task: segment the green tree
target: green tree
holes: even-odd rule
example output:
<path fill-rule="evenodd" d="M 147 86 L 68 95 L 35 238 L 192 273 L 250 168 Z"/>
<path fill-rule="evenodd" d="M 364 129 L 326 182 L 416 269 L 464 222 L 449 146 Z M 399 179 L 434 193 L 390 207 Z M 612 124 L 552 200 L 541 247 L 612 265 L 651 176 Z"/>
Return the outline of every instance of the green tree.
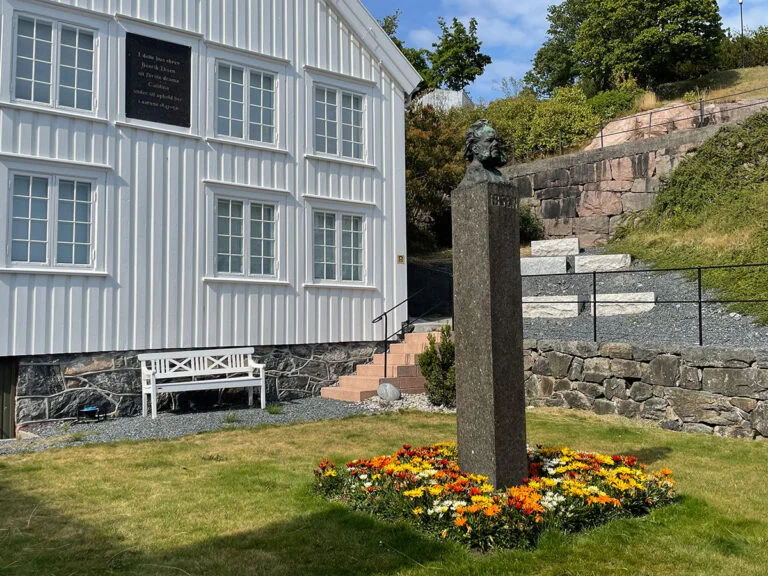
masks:
<path fill-rule="evenodd" d="M 481 52 L 482 44 L 477 35 L 477 22 L 474 18 L 470 20 L 468 28 L 455 17 L 450 26 L 440 17 L 438 23 L 441 29 L 441 35 L 433 45 L 434 51 L 407 47 L 397 35 L 401 13 L 399 9 L 379 20 L 379 24 L 424 79 L 417 92 L 440 88 L 448 88 L 452 90 L 461 90 L 471 83 L 482 74 L 486 66 L 491 63 L 491 58 Z"/>
<path fill-rule="evenodd" d="M 486 66 L 493 62 L 489 56 L 481 52 L 482 45 L 477 35 L 477 22 L 475 18 L 470 19 L 468 28 L 455 17 L 450 27 L 443 18 L 439 18 L 438 23 L 441 29 L 441 34 L 437 42 L 433 44 L 434 50 L 430 56 L 431 70 L 430 87 L 435 88 L 445 87 L 452 90 L 462 90 L 484 72 Z"/>
<path fill-rule="evenodd" d="M 462 153 L 463 132 L 455 129 L 447 120 L 447 116 L 429 107 L 413 106 L 406 111 L 406 146 L 405 150 L 406 172 L 406 208 L 409 249 L 415 251 L 432 249 L 440 245 L 450 245 L 450 195 L 464 176 L 465 164 Z"/>
<path fill-rule="evenodd" d="M 690 78 L 710 71 L 716 67 L 718 54 L 724 34 L 716 0 L 566 0 L 560 6 L 551 8 L 548 17 L 550 21 L 549 37 L 534 59 L 534 69 L 527 77 L 528 83 L 543 92 L 550 92 L 559 87 L 582 83 L 587 92 L 607 90 L 612 87 L 612 80 L 621 74 L 633 76 L 643 86 L 654 86 L 660 83 Z"/>
<path fill-rule="evenodd" d="M 529 136 L 532 148 L 542 154 L 555 153 L 559 149 L 561 138 L 564 149 L 580 144 L 594 136 L 599 119 L 589 106 L 585 95 L 579 87 L 557 88 L 552 98 L 541 102 L 536 109 L 532 123 Z"/>
<path fill-rule="evenodd" d="M 587 17 L 586 0 L 564 0 L 561 4 L 549 6 L 547 18 L 549 22 L 548 37 L 533 59 L 533 70 L 527 73 L 524 79 L 525 83 L 538 93 L 548 95 L 554 92 L 555 88 L 572 85 L 579 76 L 578 65 L 574 51 L 579 30 L 583 22 Z"/>

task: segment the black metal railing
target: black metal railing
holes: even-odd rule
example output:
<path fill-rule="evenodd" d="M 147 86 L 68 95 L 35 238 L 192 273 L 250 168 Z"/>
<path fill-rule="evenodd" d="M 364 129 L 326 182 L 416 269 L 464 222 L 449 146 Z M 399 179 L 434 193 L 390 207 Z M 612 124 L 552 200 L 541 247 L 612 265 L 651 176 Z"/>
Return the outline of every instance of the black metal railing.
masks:
<path fill-rule="evenodd" d="M 768 299 L 742 299 L 704 298 L 703 272 L 717 270 L 758 269 L 762 268 L 768 271 L 768 263 L 762 264 L 744 264 L 667 268 L 641 269 L 637 268 L 609 271 L 572 273 L 547 274 L 532 276 L 525 276 L 523 280 L 547 277 L 567 277 L 571 278 L 586 277 L 591 277 L 591 298 L 590 306 L 593 318 L 593 341 L 598 343 L 598 306 L 629 304 L 680 305 L 684 304 L 697 305 L 698 311 L 698 340 L 699 346 L 704 346 L 703 306 L 713 304 L 768 304 Z M 645 301 L 637 300 L 598 300 L 598 275 L 636 274 L 640 273 L 654 274 L 667 273 L 681 273 L 694 277 L 696 282 L 696 299 L 657 299 Z M 563 305 L 563 301 L 538 300 L 526 304 L 540 304 Z"/>
<path fill-rule="evenodd" d="M 406 333 L 411 331 L 413 326 L 420 321 L 428 317 L 433 312 L 437 310 L 447 303 L 443 300 L 438 300 L 425 312 L 419 316 L 403 322 L 399 328 L 391 334 L 388 332 L 389 328 L 389 314 L 423 293 L 427 289 L 421 289 L 415 293 L 378 316 L 372 320 L 372 324 L 376 324 L 383 321 L 385 338 L 379 341 L 379 345 L 383 345 L 384 349 L 384 378 L 388 378 L 388 363 L 389 347 L 392 342 L 392 338 L 396 337 L 399 339 L 403 338 Z M 449 302 L 452 315 L 451 316 L 451 322 L 453 322 L 453 301 Z"/>

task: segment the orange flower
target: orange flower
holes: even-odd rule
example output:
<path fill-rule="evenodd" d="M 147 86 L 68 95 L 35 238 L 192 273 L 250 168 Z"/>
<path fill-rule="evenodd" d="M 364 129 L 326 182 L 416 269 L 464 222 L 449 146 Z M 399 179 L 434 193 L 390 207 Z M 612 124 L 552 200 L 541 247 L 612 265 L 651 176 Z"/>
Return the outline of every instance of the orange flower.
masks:
<path fill-rule="evenodd" d="M 501 507 L 497 505 L 491 505 L 483 509 L 483 513 L 485 516 L 492 517 L 497 516 L 501 511 Z"/>
<path fill-rule="evenodd" d="M 462 527 L 466 525 L 467 523 L 467 519 L 463 516 L 459 516 L 455 519 L 454 524 L 458 527 Z"/>

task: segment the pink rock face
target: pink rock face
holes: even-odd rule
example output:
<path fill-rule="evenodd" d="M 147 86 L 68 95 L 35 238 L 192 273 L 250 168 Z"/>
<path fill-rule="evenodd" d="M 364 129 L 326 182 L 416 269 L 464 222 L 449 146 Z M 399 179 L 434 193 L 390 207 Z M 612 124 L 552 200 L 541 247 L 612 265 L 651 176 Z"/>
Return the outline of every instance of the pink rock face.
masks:
<path fill-rule="evenodd" d="M 582 194 L 581 201 L 578 210 L 579 217 L 596 216 L 610 216 L 617 215 L 622 213 L 622 205 L 621 194 L 616 192 L 596 191 L 587 191 Z"/>
<path fill-rule="evenodd" d="M 543 225 L 545 234 L 548 238 L 553 237 L 570 237 L 573 233 L 573 220 L 568 218 L 563 219 L 543 219 Z"/>

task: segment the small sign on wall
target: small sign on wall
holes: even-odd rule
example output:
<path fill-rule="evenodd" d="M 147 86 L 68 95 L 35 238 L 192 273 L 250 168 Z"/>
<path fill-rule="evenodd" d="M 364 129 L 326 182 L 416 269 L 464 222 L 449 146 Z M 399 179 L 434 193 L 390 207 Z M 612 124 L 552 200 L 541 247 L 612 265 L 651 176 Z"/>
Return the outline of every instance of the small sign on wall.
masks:
<path fill-rule="evenodd" d="M 405 256 L 403 255 L 398 255 L 397 258 L 397 263 L 400 264 L 405 264 Z"/>
<path fill-rule="evenodd" d="M 126 90 L 125 94 L 126 116 L 135 119 L 189 128 L 191 124 L 191 47 L 135 34 L 126 33 Z"/>

